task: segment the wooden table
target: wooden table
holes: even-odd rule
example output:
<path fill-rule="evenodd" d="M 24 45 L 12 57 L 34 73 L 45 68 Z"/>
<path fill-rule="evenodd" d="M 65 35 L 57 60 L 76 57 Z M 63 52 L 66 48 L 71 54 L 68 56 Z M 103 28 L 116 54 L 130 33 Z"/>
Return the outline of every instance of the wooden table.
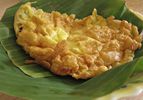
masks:
<path fill-rule="evenodd" d="M 141 12 L 139 13 L 143 14 L 143 0 L 125 0 L 127 5 L 127 6 L 136 11 Z M 19 2 L 21 0 L 0 0 L 0 18 L 1 18 L 3 14 L 6 9 L 7 8 Z M 7 94 L 0 93 L 0 100 L 23 100 L 19 98 L 6 95 Z M 138 100 L 136 99 L 128 99 L 130 100 Z M 143 97 L 143 94 L 139 95 Z M 127 100 L 127 99 L 123 99 L 126 100 Z M 140 100 L 142 99 L 137 99 Z"/>

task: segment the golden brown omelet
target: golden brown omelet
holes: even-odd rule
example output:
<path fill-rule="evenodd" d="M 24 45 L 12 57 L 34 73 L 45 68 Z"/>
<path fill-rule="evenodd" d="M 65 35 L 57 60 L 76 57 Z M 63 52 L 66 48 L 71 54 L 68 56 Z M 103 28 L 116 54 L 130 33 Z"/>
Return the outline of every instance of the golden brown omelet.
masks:
<path fill-rule="evenodd" d="M 101 16 L 97 15 L 96 10 L 93 11 L 92 15 L 86 17 L 82 19 L 78 19 L 73 15 L 62 14 L 58 12 L 54 11 L 50 13 L 45 12 L 40 9 L 36 9 L 33 7 L 31 7 L 31 3 L 26 3 L 20 7 L 16 13 L 15 17 L 14 26 L 17 38 L 17 43 L 22 46 L 27 53 L 29 53 L 32 58 L 34 58 L 35 62 L 47 68 L 57 75 L 70 75 L 77 79 L 85 79 L 93 77 L 106 71 L 116 66 L 133 60 L 135 50 L 141 47 L 141 42 L 142 40 L 139 34 L 137 27 L 126 21 L 117 20 L 112 16 L 106 19 Z"/>

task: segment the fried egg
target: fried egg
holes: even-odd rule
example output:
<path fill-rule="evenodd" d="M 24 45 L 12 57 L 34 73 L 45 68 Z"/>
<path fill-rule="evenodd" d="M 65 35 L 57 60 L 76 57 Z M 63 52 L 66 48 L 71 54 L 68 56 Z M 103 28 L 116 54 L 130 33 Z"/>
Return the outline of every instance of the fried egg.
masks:
<path fill-rule="evenodd" d="M 135 50 L 141 47 L 141 43 L 142 39 L 140 35 L 136 26 L 124 20 L 118 20 L 111 16 L 107 18 L 101 17 L 103 16 L 98 15 L 96 9 L 93 10 L 92 14 L 82 19 L 76 18 L 74 14 L 69 15 L 65 13 L 63 14 L 57 11 L 45 12 L 41 9 L 37 9 L 31 6 L 30 2 L 22 5 L 17 11 L 15 15 L 14 23 L 14 27 L 16 34 L 17 40 L 16 40 L 19 45 L 23 47 L 23 48 L 34 60 L 38 64 L 48 69 L 54 73 L 58 75 L 63 75 L 61 76 L 69 75 L 77 79 L 86 79 L 94 77 L 117 66 L 128 62 L 133 60 Z"/>

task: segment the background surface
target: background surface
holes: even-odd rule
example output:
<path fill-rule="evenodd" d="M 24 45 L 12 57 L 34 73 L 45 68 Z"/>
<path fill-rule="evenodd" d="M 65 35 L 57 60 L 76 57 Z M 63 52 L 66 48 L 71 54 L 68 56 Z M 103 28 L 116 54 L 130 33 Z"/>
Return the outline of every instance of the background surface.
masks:
<path fill-rule="evenodd" d="M 132 9 L 141 13 L 142 15 L 143 13 L 143 0 L 125 0 L 128 7 Z M 0 0 L 0 20 L 1 18 L 4 13 L 6 9 L 7 8 L 19 2 L 21 0 Z M 0 93 L 0 100 L 22 100 L 22 99 L 15 97 L 9 96 L 3 93 Z M 137 97 L 133 97 L 126 99 L 125 98 L 122 100 L 142 100 L 141 97 L 143 98 L 143 93 L 141 94 Z"/>

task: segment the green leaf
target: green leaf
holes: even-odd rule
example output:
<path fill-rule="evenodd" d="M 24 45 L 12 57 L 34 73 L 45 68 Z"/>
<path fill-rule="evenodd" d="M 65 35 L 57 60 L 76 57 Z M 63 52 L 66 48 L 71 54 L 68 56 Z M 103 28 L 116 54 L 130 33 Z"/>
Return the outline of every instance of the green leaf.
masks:
<path fill-rule="evenodd" d="M 85 95 L 91 96 L 98 97 L 105 95 L 121 87 L 129 77 L 132 73 L 133 72 L 135 67 L 136 67 L 136 62 L 137 64 L 138 59 L 135 59 L 135 60 L 131 62 L 117 67 L 112 69 L 113 70 L 110 70 L 97 77 L 93 78 L 86 82 L 85 82 L 78 87 L 77 86 L 77 91 L 75 91 L 76 94 Z M 94 86 L 94 90 L 93 88 Z"/>
<path fill-rule="evenodd" d="M 61 100 L 65 99 L 72 100 L 91 100 L 96 98 L 107 94 L 119 88 L 128 82 L 135 82 L 136 77 L 140 77 L 139 81 L 142 81 L 142 77 L 135 73 L 143 72 L 143 56 L 143 48 L 136 51 L 135 55 L 135 59 L 131 62 L 112 69 L 94 78 L 87 80 L 76 80 L 70 77 L 64 77 L 56 76 L 52 74 L 47 70 L 36 64 L 26 65 L 24 61 L 31 58 L 22 50 L 22 48 L 17 45 L 15 41 L 16 40 L 15 33 L 13 27 L 13 23 L 14 15 L 19 6 L 24 3 L 28 1 L 36 1 L 34 0 L 26 0 L 6 10 L 5 14 L 0 23 L 0 42 L 1 40 L 0 49 L 0 91 L 16 96 L 27 99 L 34 100 Z M 139 27 L 139 31 L 141 32 L 143 28 L 143 20 L 139 18 L 136 14 L 131 11 L 125 6 L 125 2 L 122 0 L 108 0 L 37 0 L 37 3 L 32 5 L 37 8 L 41 8 L 45 11 L 51 12 L 51 11 L 55 10 L 59 11 L 63 13 L 68 13 L 68 14 L 72 13 L 76 14 L 78 18 L 82 18 L 90 14 L 95 7 L 97 9 L 98 13 L 106 17 L 113 15 L 119 19 L 125 19 Z"/>
<path fill-rule="evenodd" d="M 138 83 L 143 82 L 143 72 L 139 72 L 141 73 L 136 73 L 132 75 L 132 78 L 131 76 L 127 82 L 128 83 Z"/>
<path fill-rule="evenodd" d="M 24 52 L 23 49 L 16 44 L 16 37 L 12 37 L 14 36 L 10 37 L 9 37 L 2 40 L 1 42 L 3 46 L 7 52 L 7 53 L 9 57 L 13 63 L 14 64 L 26 74 L 30 76 L 35 78 L 44 77 L 53 76 L 53 74 L 42 67 L 39 66 L 41 65 L 33 64 L 26 64 L 25 61 L 33 58 L 28 57 L 30 56 Z"/>

